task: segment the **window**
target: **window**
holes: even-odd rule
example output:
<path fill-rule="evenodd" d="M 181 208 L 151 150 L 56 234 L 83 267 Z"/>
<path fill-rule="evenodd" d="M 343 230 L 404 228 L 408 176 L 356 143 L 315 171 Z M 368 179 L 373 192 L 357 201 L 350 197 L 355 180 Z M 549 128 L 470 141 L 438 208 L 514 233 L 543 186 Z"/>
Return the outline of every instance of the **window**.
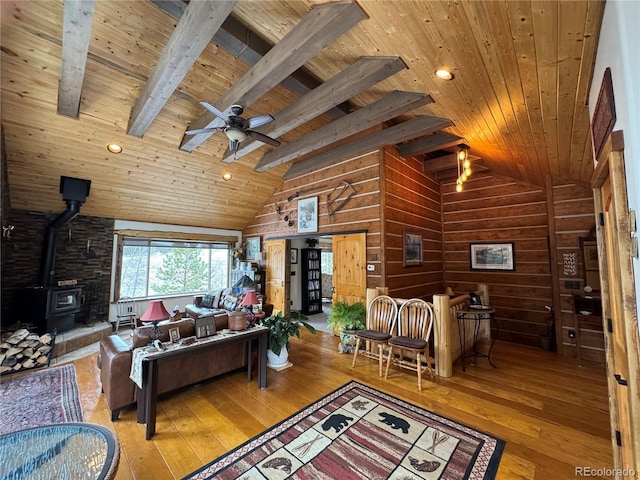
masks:
<path fill-rule="evenodd" d="M 333 255 L 331 250 L 324 250 L 324 248 L 321 252 L 321 273 L 331 275 L 333 274 Z"/>
<path fill-rule="evenodd" d="M 125 237 L 122 242 L 121 255 L 119 259 L 120 273 L 119 297 L 126 296 L 136 298 L 159 296 L 194 294 L 228 286 L 229 281 L 230 247 L 225 243 L 215 243 L 144 239 Z"/>

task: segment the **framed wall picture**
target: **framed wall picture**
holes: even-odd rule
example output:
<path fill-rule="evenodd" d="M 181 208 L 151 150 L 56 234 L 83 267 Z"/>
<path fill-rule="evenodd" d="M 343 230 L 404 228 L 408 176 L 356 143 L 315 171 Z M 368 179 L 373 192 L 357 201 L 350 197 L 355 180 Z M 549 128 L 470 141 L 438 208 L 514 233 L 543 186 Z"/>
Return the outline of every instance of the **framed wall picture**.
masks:
<path fill-rule="evenodd" d="M 318 197 L 312 197 L 310 198 L 298 200 L 298 225 L 297 229 L 298 233 L 302 233 L 317 232 L 318 228 Z"/>
<path fill-rule="evenodd" d="M 251 261 L 258 261 L 259 258 L 261 237 L 248 237 L 246 240 L 246 260 Z"/>
<path fill-rule="evenodd" d="M 174 343 L 178 343 L 180 339 L 180 331 L 178 327 L 169 329 L 169 337 L 171 342 Z"/>
<path fill-rule="evenodd" d="M 598 256 L 597 243 L 596 241 L 585 241 L 583 244 L 584 264 L 585 270 L 590 271 L 595 271 L 599 270 Z"/>
<path fill-rule="evenodd" d="M 293 264 L 297 264 L 298 262 L 298 249 L 296 248 L 291 248 L 290 251 L 291 258 L 290 259 L 290 263 Z"/>
<path fill-rule="evenodd" d="M 403 231 L 403 266 L 417 266 L 422 265 L 422 235 L 415 232 Z"/>
<path fill-rule="evenodd" d="M 471 270 L 504 270 L 511 271 L 515 270 L 514 245 L 511 241 L 508 243 L 474 243 L 470 244 L 470 262 Z"/>

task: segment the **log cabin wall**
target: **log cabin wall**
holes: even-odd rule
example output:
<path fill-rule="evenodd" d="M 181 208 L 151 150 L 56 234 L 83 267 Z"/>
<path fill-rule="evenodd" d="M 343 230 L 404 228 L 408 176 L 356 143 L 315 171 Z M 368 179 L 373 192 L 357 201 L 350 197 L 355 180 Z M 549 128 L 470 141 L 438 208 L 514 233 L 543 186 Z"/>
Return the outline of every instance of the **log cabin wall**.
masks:
<path fill-rule="evenodd" d="M 380 185 L 381 151 L 376 151 L 356 158 L 341 161 L 308 174 L 284 181 L 281 187 L 260 211 L 255 218 L 243 231 L 243 237 L 260 236 L 262 241 L 275 238 L 310 237 L 366 230 L 367 262 L 375 265 L 375 270 L 367 273 L 367 287 L 382 286 L 380 273 L 381 257 L 381 204 Z M 297 233 L 297 200 L 318 196 L 318 233 Z M 348 182 L 353 188 L 355 192 L 338 211 L 330 215 L 327 206 L 328 196 L 336 193 L 343 183 Z M 293 223 L 289 225 L 288 221 L 293 219 Z"/>
<path fill-rule="evenodd" d="M 404 298 L 422 298 L 430 301 L 433 293 L 443 293 L 442 236 L 440 187 L 436 179 L 424 173 L 423 160 L 400 157 L 396 148 L 392 146 L 385 149 L 382 185 L 383 194 L 384 241 L 383 252 L 385 281 L 383 285 L 389 287 L 389 296 Z M 404 266 L 403 251 L 403 235 L 404 231 L 420 234 L 422 238 L 422 265 Z"/>
<path fill-rule="evenodd" d="M 556 303 L 556 319 L 562 340 L 558 341 L 558 352 L 566 356 L 577 357 L 576 339 L 569 336 L 569 332 L 576 332 L 577 326 L 575 322 L 574 294 L 584 295 L 585 277 L 584 261 L 580 246 L 580 237 L 587 237 L 590 230 L 595 224 L 593 192 L 589 185 L 581 184 L 560 177 L 552 176 L 547 181 L 550 196 L 549 202 L 553 228 L 552 254 L 558 274 L 553 288 L 557 296 Z M 604 363 L 604 337 L 601 331 L 586 329 L 581 331 L 581 358 Z M 576 261 L 575 269 L 570 268 L 572 260 Z M 565 254 L 567 258 L 569 264 L 565 266 Z M 593 292 L 595 296 L 600 292 Z"/>
<path fill-rule="evenodd" d="M 474 173 L 466 183 L 462 192 L 456 193 L 454 180 L 442 182 L 442 222 L 444 273 L 444 285 L 452 288 L 458 294 L 473 291 L 478 283 L 488 283 L 490 302 L 496 311 L 495 315 L 500 326 L 499 339 L 529 345 L 540 346 L 540 337 L 546 330 L 547 314 L 544 307 L 553 303 L 549 256 L 548 239 L 549 232 L 545 189 L 501 176 L 478 173 Z M 469 245 L 477 242 L 513 242 L 515 253 L 515 271 L 471 271 Z"/>

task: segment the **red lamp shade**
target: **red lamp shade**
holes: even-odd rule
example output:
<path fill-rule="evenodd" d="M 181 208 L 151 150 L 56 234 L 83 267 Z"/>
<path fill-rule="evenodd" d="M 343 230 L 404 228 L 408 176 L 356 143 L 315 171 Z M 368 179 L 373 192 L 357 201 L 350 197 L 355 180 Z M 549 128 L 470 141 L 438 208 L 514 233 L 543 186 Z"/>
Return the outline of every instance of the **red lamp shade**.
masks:
<path fill-rule="evenodd" d="M 147 309 L 144 313 L 140 318 L 141 321 L 146 322 L 150 322 L 164 320 L 170 318 L 170 314 L 169 313 L 164 306 L 163 302 L 160 300 L 150 301 Z"/>
<path fill-rule="evenodd" d="M 243 300 L 240 305 L 243 306 L 250 306 L 257 305 L 260 303 L 257 297 L 255 290 L 248 290 Z"/>

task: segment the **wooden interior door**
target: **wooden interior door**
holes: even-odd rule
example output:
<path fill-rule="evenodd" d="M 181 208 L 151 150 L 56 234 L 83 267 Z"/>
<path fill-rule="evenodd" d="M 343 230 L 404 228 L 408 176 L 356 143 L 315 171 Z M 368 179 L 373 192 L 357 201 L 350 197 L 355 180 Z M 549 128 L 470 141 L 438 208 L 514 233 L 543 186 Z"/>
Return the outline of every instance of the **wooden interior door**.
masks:
<path fill-rule="evenodd" d="M 360 301 L 365 304 L 366 300 L 366 286 L 367 281 L 366 270 L 366 233 L 355 233 L 357 234 L 336 235 L 332 237 L 333 241 L 333 284 L 334 288 L 333 297 L 333 301 L 343 301 L 350 304 Z"/>
<path fill-rule="evenodd" d="M 611 426 L 615 468 L 640 471 L 640 386 L 637 381 L 640 377 L 639 337 L 632 260 L 630 226 L 624 169 L 623 143 L 619 142 L 620 150 L 610 149 L 606 158 L 600 161 L 594 177 L 596 182 L 595 197 L 597 211 L 602 213 L 602 221 L 597 227 L 602 289 L 602 301 L 605 337 L 605 346 L 610 403 Z M 622 474 L 618 478 L 637 478 Z"/>
<path fill-rule="evenodd" d="M 290 257 L 286 254 L 289 250 L 289 241 L 285 240 L 270 240 L 265 242 L 266 248 L 266 292 L 267 302 L 274 305 L 274 314 L 280 311 L 284 314 L 288 314 L 290 310 L 289 294 L 290 290 L 287 284 L 289 277 L 290 263 Z"/>

